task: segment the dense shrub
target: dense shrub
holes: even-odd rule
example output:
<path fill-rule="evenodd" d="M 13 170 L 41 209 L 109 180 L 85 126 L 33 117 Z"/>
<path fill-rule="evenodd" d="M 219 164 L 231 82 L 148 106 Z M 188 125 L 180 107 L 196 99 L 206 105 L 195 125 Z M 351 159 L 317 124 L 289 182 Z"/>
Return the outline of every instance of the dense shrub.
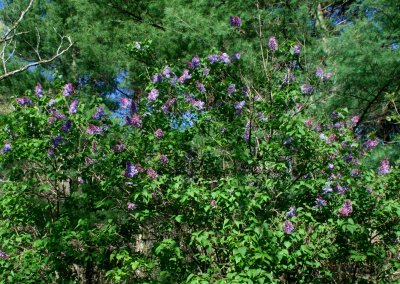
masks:
<path fill-rule="evenodd" d="M 358 117 L 348 118 L 344 108 L 324 120 L 309 117 L 308 106 L 317 104 L 318 89 L 329 84 L 331 74 L 319 68 L 307 75 L 301 66 L 300 47 L 287 43 L 278 44 L 275 38 L 270 38 L 264 63 L 265 78 L 257 83 L 245 81 L 240 72 L 240 54 L 215 53 L 203 58 L 196 56 L 185 66 L 165 66 L 155 71 L 144 94 L 136 94 L 135 99 L 121 98 L 121 104 L 128 112 L 122 121 L 107 110 L 100 99 L 83 97 L 69 84 L 59 91 L 43 90 L 39 84 L 34 92 L 27 91 L 24 97 L 16 99 L 14 112 L 2 118 L 0 140 L 4 142 L 1 158 L 3 178 L 1 185 L 0 210 L 1 278 L 4 283 L 100 282 L 179 283 L 258 283 L 287 282 L 320 283 L 356 281 L 391 281 L 393 273 L 399 269 L 399 227 L 400 207 L 398 185 L 398 166 L 385 159 L 378 170 L 363 162 L 377 144 L 374 140 L 363 141 L 353 133 Z"/>

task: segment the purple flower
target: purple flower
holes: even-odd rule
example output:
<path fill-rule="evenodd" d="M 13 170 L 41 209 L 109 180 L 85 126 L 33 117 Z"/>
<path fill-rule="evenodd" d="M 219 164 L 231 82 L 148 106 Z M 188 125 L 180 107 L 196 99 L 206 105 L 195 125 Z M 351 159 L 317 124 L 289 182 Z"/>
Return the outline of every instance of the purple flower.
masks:
<path fill-rule="evenodd" d="M 378 141 L 376 140 L 367 140 L 364 144 L 365 147 L 367 147 L 365 148 L 369 150 L 374 148 L 378 145 Z"/>
<path fill-rule="evenodd" d="M 300 88 L 301 88 L 301 92 L 304 94 L 310 94 L 312 93 L 314 89 L 313 86 L 306 84 L 302 84 Z"/>
<path fill-rule="evenodd" d="M 166 155 L 162 154 L 160 156 L 160 163 L 163 164 L 167 164 L 169 161 L 168 157 Z"/>
<path fill-rule="evenodd" d="M 123 108 L 130 108 L 131 104 L 131 100 L 127 98 L 120 98 L 121 106 Z"/>
<path fill-rule="evenodd" d="M 331 171 L 332 170 L 335 168 L 334 164 L 330 163 L 329 162 L 328 167 Z"/>
<path fill-rule="evenodd" d="M 317 67 L 315 74 L 318 78 L 323 79 L 324 75 L 324 73 L 321 67 Z"/>
<path fill-rule="evenodd" d="M 203 76 L 208 76 L 210 71 L 210 69 L 206 67 L 203 69 Z"/>
<path fill-rule="evenodd" d="M 196 100 L 193 98 L 187 98 L 187 102 L 198 109 L 198 110 L 202 110 L 204 106 L 205 103 L 204 102 L 200 100 Z"/>
<path fill-rule="evenodd" d="M 2 154 L 5 154 L 6 152 L 10 151 L 12 147 L 11 148 L 11 144 L 7 142 L 5 142 L 3 147 L 2 150 Z"/>
<path fill-rule="evenodd" d="M 337 129 L 341 129 L 344 125 L 344 122 L 342 121 L 340 121 L 335 123 L 334 122 L 333 127 Z"/>
<path fill-rule="evenodd" d="M 333 73 L 326 73 L 324 76 L 324 80 L 329 80 L 331 78 L 332 74 Z"/>
<path fill-rule="evenodd" d="M 64 88 L 63 95 L 67 97 L 71 95 L 72 94 L 74 90 L 73 85 L 72 83 L 68 83 L 64 85 Z"/>
<path fill-rule="evenodd" d="M 73 121 L 69 120 L 62 126 L 61 125 L 61 130 L 65 132 L 69 131 L 72 126 L 72 122 Z"/>
<path fill-rule="evenodd" d="M 276 40 L 275 36 L 271 36 L 269 39 L 268 46 L 269 47 L 271 51 L 275 52 L 278 48 L 278 44 Z"/>
<path fill-rule="evenodd" d="M 24 98 L 16 98 L 16 102 L 20 105 L 22 106 L 26 105 L 24 106 L 28 106 L 32 105 L 32 101 L 26 97 L 22 97 Z"/>
<path fill-rule="evenodd" d="M 44 94 L 43 88 L 41 84 L 38 82 L 35 88 L 35 93 L 38 98 L 42 98 Z"/>
<path fill-rule="evenodd" d="M 59 135 L 54 138 L 52 138 L 52 142 L 53 148 L 55 148 L 63 142 L 63 140 L 61 136 Z"/>
<path fill-rule="evenodd" d="M 196 82 L 196 86 L 200 93 L 205 93 L 206 91 L 204 84 L 203 84 L 200 82 Z"/>
<path fill-rule="evenodd" d="M 162 72 L 162 73 L 166 78 L 170 78 L 171 76 L 172 71 L 171 70 L 169 66 L 165 66 Z"/>
<path fill-rule="evenodd" d="M 227 53 L 224 53 L 220 52 L 219 59 L 220 62 L 225 63 L 227 64 L 231 62 L 230 59 L 230 58 Z"/>
<path fill-rule="evenodd" d="M 344 194 L 350 189 L 346 186 L 342 186 L 338 183 L 336 186 L 336 190 L 337 190 L 339 194 Z"/>
<path fill-rule="evenodd" d="M 247 97 L 249 96 L 250 92 L 250 88 L 247 86 L 243 86 L 241 90 L 243 95 Z"/>
<path fill-rule="evenodd" d="M 227 89 L 228 94 L 230 95 L 236 92 L 236 88 L 235 84 L 230 84 Z"/>
<path fill-rule="evenodd" d="M 132 210 L 136 209 L 136 205 L 134 203 L 130 202 L 127 204 L 127 206 L 128 210 Z"/>
<path fill-rule="evenodd" d="M 283 84 L 285 85 L 289 84 L 294 81 L 295 81 L 295 77 L 293 73 L 289 70 L 288 73 L 286 73 L 283 80 Z"/>
<path fill-rule="evenodd" d="M 103 129 L 102 128 L 92 124 L 90 124 L 87 129 L 86 132 L 88 134 L 94 135 L 97 134 L 101 135 L 103 133 Z"/>
<path fill-rule="evenodd" d="M 154 179 L 158 177 L 156 176 L 158 176 L 156 170 L 155 172 L 152 168 L 148 168 L 147 170 L 147 174 L 150 179 Z"/>
<path fill-rule="evenodd" d="M 183 72 L 183 73 L 179 79 L 178 79 L 181 84 L 184 84 L 186 80 L 190 79 L 193 77 L 189 74 L 189 70 L 185 69 Z"/>
<path fill-rule="evenodd" d="M 175 86 L 177 84 L 178 80 L 179 80 L 177 76 L 175 76 L 169 80 L 169 84 L 172 86 Z"/>
<path fill-rule="evenodd" d="M 313 122 L 312 123 L 312 119 L 308 119 L 304 122 L 306 127 L 309 128 L 311 127 Z"/>
<path fill-rule="evenodd" d="M 215 208 L 217 204 L 216 205 L 216 200 L 215 199 L 211 199 L 210 204 L 212 208 Z"/>
<path fill-rule="evenodd" d="M 93 119 L 98 120 L 99 120 L 106 117 L 106 113 L 105 115 L 103 108 L 102 107 L 98 107 L 96 112 L 92 117 Z"/>
<path fill-rule="evenodd" d="M 238 115 L 240 114 L 246 102 L 243 100 L 244 101 L 236 102 L 234 108 L 235 106 L 236 114 Z"/>
<path fill-rule="evenodd" d="M 208 55 L 208 58 L 210 62 L 210 64 L 213 64 L 219 61 L 219 56 L 216 54 L 210 54 L 212 55 Z"/>
<path fill-rule="evenodd" d="M 339 215 L 343 217 L 347 217 L 351 215 L 353 211 L 352 203 L 351 200 L 347 199 L 343 204 L 342 206 L 339 210 Z"/>
<path fill-rule="evenodd" d="M 292 234 L 294 231 L 294 226 L 291 221 L 287 220 L 287 222 L 286 220 L 283 226 L 283 231 L 287 234 Z"/>
<path fill-rule="evenodd" d="M 5 252 L 0 250 L 0 258 L 5 259 L 7 259 L 11 256 L 5 253 Z"/>
<path fill-rule="evenodd" d="M 48 106 L 53 106 L 56 102 L 56 100 L 54 99 L 50 99 L 49 104 L 48 102 Z"/>
<path fill-rule="evenodd" d="M 162 75 L 158 73 L 152 76 L 152 82 L 155 83 L 161 83 L 163 79 Z"/>
<path fill-rule="evenodd" d="M 289 218 L 291 218 L 297 216 L 296 207 L 292 206 L 293 207 L 290 207 L 288 212 L 286 212 L 286 216 Z"/>
<path fill-rule="evenodd" d="M 84 160 L 86 165 L 91 165 L 96 163 L 97 161 L 93 159 L 92 159 L 89 157 L 85 157 Z"/>
<path fill-rule="evenodd" d="M 131 125 L 137 127 L 141 128 L 140 127 L 142 126 L 142 122 L 141 117 L 137 114 L 133 114 L 131 117 L 127 116 L 126 117 L 126 123 L 127 125 Z"/>
<path fill-rule="evenodd" d="M 379 174 L 382 175 L 388 174 L 390 171 L 390 163 L 388 159 L 385 159 L 381 161 L 379 169 Z"/>
<path fill-rule="evenodd" d="M 49 148 L 47 152 L 48 152 L 49 157 L 53 157 L 54 155 L 54 148 L 52 147 L 50 148 Z"/>
<path fill-rule="evenodd" d="M 70 105 L 69 108 L 69 112 L 70 114 L 74 114 L 77 113 L 78 103 L 78 101 L 77 100 L 73 100 Z"/>
<path fill-rule="evenodd" d="M 169 112 L 169 108 L 174 104 L 178 101 L 177 100 L 176 98 L 172 98 L 172 99 L 167 100 L 163 105 L 161 108 L 164 113 L 168 113 Z"/>
<path fill-rule="evenodd" d="M 162 129 L 157 129 L 154 133 L 155 136 L 159 139 L 161 139 L 164 135 Z"/>
<path fill-rule="evenodd" d="M 230 16 L 230 25 L 233 27 L 240 27 L 241 25 L 241 20 L 239 16 Z"/>
<path fill-rule="evenodd" d="M 124 176 L 128 178 L 132 178 L 133 177 L 140 172 L 136 169 L 136 168 L 131 162 L 127 162 L 126 165 L 126 171 L 124 172 Z"/>
<path fill-rule="evenodd" d="M 295 45 L 292 49 L 294 54 L 299 55 L 301 51 L 302 45 L 300 44 Z"/>
<path fill-rule="evenodd" d="M 331 182 L 329 180 L 322 189 L 323 193 L 325 194 L 333 192 L 333 190 L 331 186 Z"/>
<path fill-rule="evenodd" d="M 344 160 L 346 163 L 350 163 L 352 161 L 353 157 L 353 155 L 351 154 L 346 155 L 344 156 Z"/>
<path fill-rule="evenodd" d="M 59 112 L 55 109 L 54 108 L 50 110 L 51 114 L 57 119 L 61 120 L 65 119 L 65 115 Z"/>
<path fill-rule="evenodd" d="M 83 184 L 84 182 L 84 180 L 80 175 L 77 179 L 77 180 L 79 184 Z"/>
<path fill-rule="evenodd" d="M 200 67 L 200 63 L 201 63 L 200 59 L 197 55 L 192 58 L 190 63 L 189 64 L 189 68 L 191 69 L 195 69 L 199 67 Z"/>
<path fill-rule="evenodd" d="M 120 153 L 124 151 L 125 149 L 125 145 L 119 142 L 120 143 L 118 143 L 112 147 L 112 151 L 115 153 Z"/>
<path fill-rule="evenodd" d="M 356 116 L 353 116 L 351 120 L 351 124 L 353 127 L 357 125 L 359 121 L 360 117 L 359 119 L 359 116 L 355 115 Z"/>
<path fill-rule="evenodd" d="M 148 93 L 148 101 L 151 102 L 155 101 L 157 98 L 159 94 L 158 90 L 154 88 Z"/>
<path fill-rule="evenodd" d="M 360 176 L 361 172 L 359 169 L 352 169 L 350 175 L 354 177 L 355 176 Z"/>
<path fill-rule="evenodd" d="M 240 53 L 235 53 L 231 56 L 230 60 L 233 62 L 239 60 L 241 57 Z"/>
<path fill-rule="evenodd" d="M 135 48 L 139 50 L 140 48 L 141 50 L 141 46 L 140 42 L 136 42 L 138 41 L 134 42 L 134 44 Z"/>
<path fill-rule="evenodd" d="M 51 125 L 53 124 L 56 119 L 56 118 L 51 116 L 51 117 L 48 118 L 48 124 Z"/>
<path fill-rule="evenodd" d="M 318 196 L 316 200 L 316 204 L 315 208 L 317 208 L 321 209 L 327 204 L 326 200 L 325 200 L 320 196 Z"/>

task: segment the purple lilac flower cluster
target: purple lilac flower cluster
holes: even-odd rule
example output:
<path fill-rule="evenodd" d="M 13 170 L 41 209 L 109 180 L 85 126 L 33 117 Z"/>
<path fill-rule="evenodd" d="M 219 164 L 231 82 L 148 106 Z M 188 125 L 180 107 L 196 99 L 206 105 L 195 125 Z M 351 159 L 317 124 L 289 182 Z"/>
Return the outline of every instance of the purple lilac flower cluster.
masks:
<path fill-rule="evenodd" d="M 163 129 L 157 129 L 154 133 L 155 136 L 159 139 L 161 139 L 164 135 L 163 131 L 161 130 Z"/>
<path fill-rule="evenodd" d="M 152 82 L 155 83 L 161 83 L 163 80 L 163 78 L 161 74 L 159 73 L 155 74 L 152 76 Z"/>
<path fill-rule="evenodd" d="M 38 82 L 35 88 L 35 93 L 36 97 L 41 98 L 44 96 L 44 93 L 42 85 Z"/>
<path fill-rule="evenodd" d="M 70 96 L 73 92 L 74 90 L 73 84 L 72 83 L 68 83 L 64 85 L 64 88 L 63 95 L 66 97 Z"/>
<path fill-rule="evenodd" d="M 9 142 L 5 142 L 3 147 L 1 151 L 2 153 L 3 154 L 4 154 L 9 151 L 12 149 L 10 148 L 12 148 L 10 143 Z"/>
<path fill-rule="evenodd" d="M 160 158 L 160 163 L 163 164 L 167 164 L 169 161 L 168 157 L 166 155 L 162 154 L 161 153 L 159 160 Z"/>
<path fill-rule="evenodd" d="M 317 67 L 315 74 L 316 76 L 317 77 L 322 80 L 329 80 L 331 78 L 332 74 L 333 73 L 325 73 L 321 67 Z"/>
<path fill-rule="evenodd" d="M 306 84 L 302 84 L 300 88 L 302 93 L 305 94 L 310 94 L 314 91 L 314 87 L 310 85 Z"/>
<path fill-rule="evenodd" d="M 227 93 L 230 95 L 236 92 L 236 85 L 234 84 L 230 84 L 227 89 Z"/>
<path fill-rule="evenodd" d="M 198 55 L 195 55 L 191 60 L 188 65 L 189 68 L 192 69 L 196 69 L 196 68 L 200 67 L 201 63 L 201 61 Z"/>
<path fill-rule="evenodd" d="M 154 169 L 150 168 L 147 169 L 147 174 L 149 178 L 153 180 L 153 179 L 157 178 L 158 174 L 157 173 Z"/>
<path fill-rule="evenodd" d="M 128 178 L 131 178 L 138 174 L 139 172 L 136 168 L 131 162 L 127 162 L 126 165 L 126 171 L 124 172 L 124 176 Z"/>
<path fill-rule="evenodd" d="M 165 114 L 169 112 L 169 108 L 174 104 L 178 101 L 177 100 L 176 98 L 172 98 L 172 99 L 167 100 L 163 105 L 161 108 L 162 110 Z"/>
<path fill-rule="evenodd" d="M 128 210 L 132 210 L 136 209 L 136 205 L 134 203 L 130 202 L 127 204 L 127 206 Z"/>
<path fill-rule="evenodd" d="M 24 106 L 28 106 L 32 105 L 32 101 L 26 97 L 21 97 L 23 98 L 16 98 L 16 101 L 19 105 Z"/>
<path fill-rule="evenodd" d="M 91 124 L 90 124 L 86 130 L 86 133 L 91 135 L 95 135 L 97 134 L 101 135 L 103 133 L 103 129 L 101 127 Z"/>
<path fill-rule="evenodd" d="M 294 231 L 294 226 L 292 222 L 288 220 L 287 219 L 283 225 L 283 231 L 287 234 L 289 235 L 293 233 Z"/>
<path fill-rule="evenodd" d="M 196 100 L 193 98 L 190 97 L 186 99 L 188 103 L 199 110 L 202 110 L 203 109 L 205 104 L 204 102 L 200 100 Z"/>
<path fill-rule="evenodd" d="M 78 106 L 78 102 L 77 100 L 73 100 L 70 105 L 69 108 L 69 113 L 72 114 L 73 114 L 77 113 Z"/>
<path fill-rule="evenodd" d="M 339 210 L 339 215 L 343 217 L 347 217 L 351 215 L 353 211 L 353 208 L 351 200 L 347 199 L 343 204 L 341 208 Z"/>
<path fill-rule="evenodd" d="M 124 151 L 125 149 L 125 145 L 123 143 L 119 142 L 113 146 L 111 150 L 115 153 L 120 153 Z"/>
<path fill-rule="evenodd" d="M 379 174 L 382 175 L 388 174 L 390 171 L 390 163 L 388 159 L 385 159 L 381 161 L 379 169 Z"/>
<path fill-rule="evenodd" d="M 198 91 L 201 93 L 205 93 L 206 91 L 204 84 L 203 84 L 200 82 L 196 82 L 196 86 Z"/>
<path fill-rule="evenodd" d="M 106 117 L 106 115 L 103 108 L 102 107 L 98 107 L 96 113 L 91 117 L 96 120 L 100 120 Z"/>
<path fill-rule="evenodd" d="M 127 116 L 125 118 L 126 125 L 129 125 L 134 126 L 140 128 L 142 126 L 142 122 L 141 117 L 137 114 L 133 114 L 131 117 Z"/>
<path fill-rule="evenodd" d="M 230 16 L 230 25 L 233 27 L 241 27 L 242 22 L 241 21 L 240 17 L 238 16 Z"/>
<path fill-rule="evenodd" d="M 299 55 L 301 51 L 302 45 L 300 44 L 295 44 L 297 45 L 293 46 L 292 50 L 295 55 Z"/>
<path fill-rule="evenodd" d="M 159 93 L 157 89 L 153 88 L 148 94 L 148 101 L 151 102 L 155 101 L 159 95 Z"/>
<path fill-rule="evenodd" d="M 61 126 L 61 130 L 65 132 L 68 132 L 72 126 L 72 122 L 73 121 L 69 120 L 68 121 L 67 120 L 63 126 Z"/>
<path fill-rule="evenodd" d="M 286 216 L 289 218 L 293 218 L 293 217 L 297 216 L 297 214 L 296 207 L 292 206 L 290 207 L 288 212 L 286 212 Z"/>
<path fill-rule="evenodd" d="M 275 52 L 278 48 L 278 44 L 276 39 L 275 36 L 271 36 L 269 39 L 268 46 L 271 51 Z"/>

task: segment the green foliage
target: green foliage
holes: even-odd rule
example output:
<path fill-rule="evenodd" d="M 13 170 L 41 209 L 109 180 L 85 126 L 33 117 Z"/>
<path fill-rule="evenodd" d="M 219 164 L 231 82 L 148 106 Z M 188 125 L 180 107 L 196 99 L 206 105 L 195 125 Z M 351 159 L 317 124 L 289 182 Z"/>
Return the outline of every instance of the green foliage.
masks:
<path fill-rule="evenodd" d="M 185 71 L 185 66 L 170 64 L 170 79 L 164 73 L 162 82 L 151 82 L 133 99 L 124 124 L 110 112 L 99 97 L 80 96 L 78 89 L 69 96 L 64 96 L 60 85 L 55 90 L 45 89 L 43 97 L 37 97 L 30 90 L 25 93 L 26 98 L 13 104 L 15 110 L 1 119 L 0 141 L 12 148 L 4 148 L 0 157 L 2 172 L 0 204 L 0 239 L 2 255 L 0 272 L 1 278 L 14 283 L 60 282 L 179 283 L 271 283 L 287 282 L 320 283 L 358 281 L 394 281 L 392 274 L 398 270 L 399 229 L 400 207 L 398 189 L 398 164 L 392 163 L 390 169 L 366 164 L 371 151 L 353 132 L 354 121 L 347 119 L 347 110 L 343 109 L 326 119 L 310 118 L 306 112 L 332 83 L 304 71 L 311 68 L 303 57 L 290 53 L 294 42 L 279 41 L 279 49 L 275 52 L 264 48 L 263 83 L 247 80 L 247 76 L 242 76 L 244 60 L 211 63 L 207 57 L 201 57 L 197 67 Z M 280 67 L 276 64 L 295 60 L 304 65 L 305 69 Z M 128 44 L 128 50 L 138 56 L 149 57 L 152 42 L 147 42 L 143 55 Z M 310 94 L 302 94 L 300 86 L 305 82 L 319 87 Z M 71 102 L 79 98 L 79 104 L 75 112 Z M 166 69 L 160 66 L 149 77 Z M 294 74 L 298 80 L 285 80 Z M 178 82 L 170 83 L 176 74 Z M 198 87 L 200 82 L 204 85 L 205 91 Z M 216 53 L 221 60 L 224 54 Z"/>

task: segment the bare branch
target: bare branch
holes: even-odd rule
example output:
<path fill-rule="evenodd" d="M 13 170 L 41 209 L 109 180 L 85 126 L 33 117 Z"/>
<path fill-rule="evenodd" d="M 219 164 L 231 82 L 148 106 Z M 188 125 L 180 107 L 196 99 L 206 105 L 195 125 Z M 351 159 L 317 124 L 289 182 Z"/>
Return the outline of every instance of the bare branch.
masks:
<path fill-rule="evenodd" d="M 67 51 L 74 44 L 69 36 L 62 36 L 61 38 L 61 42 L 56 52 L 52 57 L 43 59 L 33 62 L 32 62 L 12 71 L 5 72 L 3 75 L 0 75 L 0 81 L 8 77 L 12 76 L 16 74 L 24 71 L 31 67 L 43 64 L 49 63 L 53 61 L 57 58 L 59 57 Z M 68 42 L 68 46 L 67 47 L 63 47 L 65 38 Z M 5 67 L 5 63 L 2 57 L 3 63 L 3 70 Z M 4 53 L 2 53 L 2 55 L 4 58 Z"/>
<path fill-rule="evenodd" d="M 36 27 L 36 43 L 25 42 L 33 49 L 36 59 L 26 60 L 30 63 L 23 64 L 19 67 L 17 67 L 13 70 L 8 70 L 8 63 L 13 57 L 15 53 L 19 35 L 34 31 L 25 31 L 21 32 L 17 31 L 20 25 L 29 11 L 32 7 L 35 0 L 30 0 L 28 5 L 26 7 L 20 14 L 17 20 L 9 26 L 4 35 L 0 37 L 0 62 L 3 72 L 0 72 L 0 81 L 6 78 L 29 69 L 31 67 L 51 62 L 53 61 L 67 51 L 73 44 L 71 38 L 68 36 L 60 36 L 61 39 L 58 47 L 54 54 L 47 57 L 41 55 L 40 49 L 41 37 L 38 29 Z M 68 40 L 68 44 L 64 43 Z"/>
<path fill-rule="evenodd" d="M 21 12 L 20 16 L 17 21 L 13 24 L 2 38 L 1 40 L 0 38 L 0 43 L 10 40 L 14 39 L 14 35 L 9 36 L 11 35 L 10 34 L 14 32 L 22 21 L 26 14 L 31 8 L 33 4 L 34 0 L 30 0 L 30 1 L 26 9 Z"/>

